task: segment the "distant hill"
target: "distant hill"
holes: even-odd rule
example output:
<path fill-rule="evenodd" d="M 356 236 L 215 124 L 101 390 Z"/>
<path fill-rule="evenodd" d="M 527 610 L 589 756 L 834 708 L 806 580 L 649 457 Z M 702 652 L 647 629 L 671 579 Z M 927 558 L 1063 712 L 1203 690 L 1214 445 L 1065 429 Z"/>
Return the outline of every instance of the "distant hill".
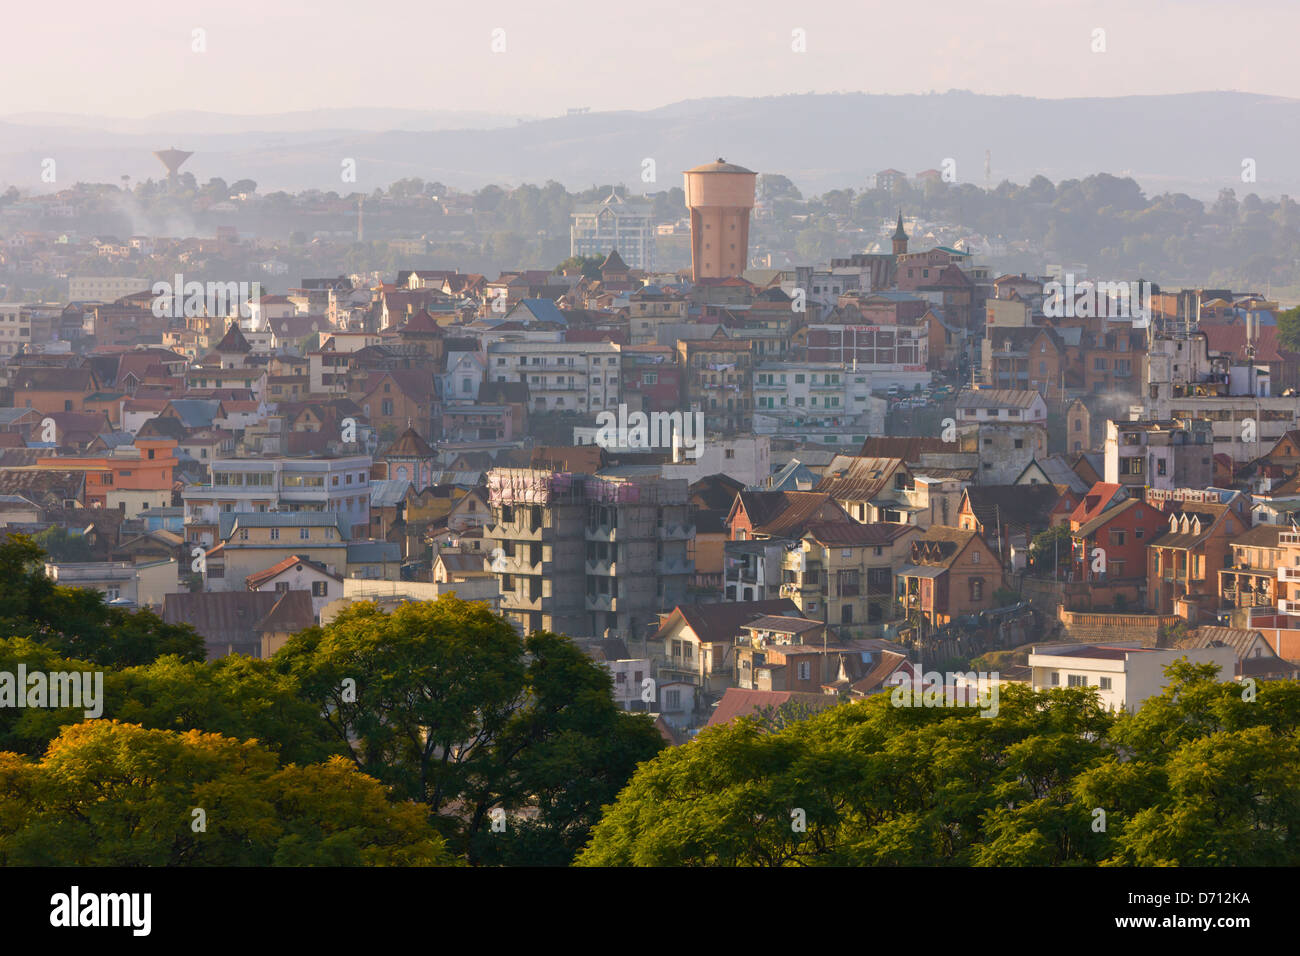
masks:
<path fill-rule="evenodd" d="M 921 95 L 821 94 L 689 100 L 646 111 L 611 111 L 523 121 L 493 114 L 375 109 L 327 110 L 255 117 L 187 112 L 127 121 L 65 116 L 12 116 L 0 121 L 0 182 L 38 189 L 41 158 L 57 158 L 60 184 L 78 181 L 118 182 L 123 173 L 137 179 L 161 174 L 150 151 L 171 146 L 196 152 L 185 168 L 197 177 L 253 178 L 262 190 L 310 188 L 367 191 L 408 175 L 463 188 L 556 180 L 573 189 L 617 181 L 646 192 L 681 184 L 680 170 L 722 156 L 755 170 L 787 174 L 805 193 L 865 185 L 872 173 L 891 166 L 911 174 L 954 160 L 959 181 L 985 183 L 985 150 L 990 151 L 992 182 L 1023 182 L 1040 173 L 1055 181 L 1101 172 L 1133 176 L 1149 194 L 1169 190 L 1212 199 L 1222 187 L 1269 196 L 1300 193 L 1300 100 L 1228 92 L 1056 100 L 953 92 Z M 357 160 L 357 184 L 341 184 L 338 171 L 344 157 Z M 656 160 L 657 183 L 641 184 L 644 158 Z M 1255 159 L 1258 183 L 1241 182 L 1242 161 Z"/>

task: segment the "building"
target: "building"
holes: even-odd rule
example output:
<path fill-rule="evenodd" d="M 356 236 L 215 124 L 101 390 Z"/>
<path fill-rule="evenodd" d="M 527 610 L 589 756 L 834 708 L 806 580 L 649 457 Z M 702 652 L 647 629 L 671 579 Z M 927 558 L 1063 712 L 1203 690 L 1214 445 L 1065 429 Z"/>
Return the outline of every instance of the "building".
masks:
<path fill-rule="evenodd" d="M 813 523 L 794 548 L 786 552 L 783 581 L 778 595 L 792 599 L 804 617 L 819 620 L 842 636 L 851 635 L 859 625 L 879 625 L 899 618 L 895 597 L 894 574 L 911 555 L 911 543 L 921 532 L 915 525 L 897 524 Z"/>
<path fill-rule="evenodd" d="M 719 158 L 716 162 L 695 167 L 684 172 L 686 205 L 690 213 L 692 272 L 695 281 L 708 278 L 726 278 L 740 276 L 748 267 L 748 243 L 750 214 L 755 204 L 755 187 L 757 173 Z"/>
<path fill-rule="evenodd" d="M 1108 421 L 1105 447 L 1105 481 L 1134 489 L 1149 487 L 1171 490 L 1175 488 L 1204 488 L 1214 484 L 1214 440 L 1213 423 L 1207 420 L 1141 421 L 1112 421 Z"/>
<path fill-rule="evenodd" d="M 1066 687 L 1095 688 L 1103 706 L 1110 710 L 1135 712 L 1150 697 L 1160 694 L 1169 683 L 1164 670 L 1173 662 L 1183 659 L 1195 664 L 1216 664 L 1220 669 L 1219 680 L 1231 680 L 1236 672 L 1237 658 L 1234 649 L 1225 645 L 1196 648 L 1165 649 L 1142 647 L 1130 642 L 1117 642 L 1109 644 L 1059 644 L 1035 645 L 1028 656 L 1032 687 L 1036 692 Z"/>
<path fill-rule="evenodd" d="M 585 414 L 616 408 L 620 404 L 620 345 L 609 342 L 534 342 L 498 341 L 487 346 L 487 369 L 485 375 L 487 382 L 523 383 L 527 385 L 532 412 L 564 411 Z M 446 407 L 444 413 L 450 413 L 454 409 Z"/>
<path fill-rule="evenodd" d="M 605 257 L 612 251 L 616 251 L 629 268 L 650 272 L 657 268 L 655 249 L 655 223 L 653 213 L 653 204 L 647 201 L 626 198 L 615 191 L 602 201 L 579 209 L 571 215 L 570 240 L 570 256 Z"/>
<path fill-rule="evenodd" d="M 978 454 L 978 481 L 982 484 L 1012 484 L 1031 461 L 1048 457 L 1047 411 L 1044 399 L 1037 390 L 1005 389 L 964 390 L 957 400 L 956 427 L 964 450 L 975 450 Z"/>
<path fill-rule="evenodd" d="M 508 468 L 489 471 L 488 484 L 492 523 L 484 529 L 490 549 L 489 566 L 499 580 L 503 612 L 527 631 L 550 630 L 580 637 L 616 637 L 643 639 L 662 611 L 683 601 L 694 570 L 690 553 L 694 534 L 685 481 L 661 479 L 656 469 L 629 468 L 595 475 Z"/>
<path fill-rule="evenodd" d="M 187 539 L 206 546 L 215 543 L 218 522 L 223 515 L 322 512 L 337 515 L 347 534 L 366 537 L 369 527 L 370 475 L 371 457 L 364 455 L 294 458 L 278 456 L 226 458 L 209 462 L 210 484 L 187 486 L 181 493 L 186 508 Z"/>

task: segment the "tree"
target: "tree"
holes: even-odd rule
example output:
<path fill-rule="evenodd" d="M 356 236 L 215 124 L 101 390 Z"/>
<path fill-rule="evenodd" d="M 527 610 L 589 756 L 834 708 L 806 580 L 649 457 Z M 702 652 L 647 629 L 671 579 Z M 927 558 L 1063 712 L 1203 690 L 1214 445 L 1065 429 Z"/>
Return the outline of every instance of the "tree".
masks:
<path fill-rule="evenodd" d="M 621 789 L 638 762 L 652 756 L 663 745 L 646 718 L 621 713 L 612 701 L 610 677 L 565 638 L 539 631 L 524 641 L 512 625 L 483 604 L 461 601 L 448 594 L 435 601 L 403 605 L 389 615 L 370 602 L 352 605 L 330 624 L 297 634 L 275 657 L 275 667 L 297 680 L 305 698 L 314 703 L 356 767 L 391 786 L 395 794 L 424 802 L 437 817 L 435 822 L 472 861 L 520 859 L 527 850 L 552 862 L 566 862 L 585 839 L 600 810 Z M 503 838 L 491 829 L 492 810 L 512 813 L 526 809 L 535 814 L 533 822 L 511 821 Z"/>
<path fill-rule="evenodd" d="M 1030 562 L 1035 571 L 1041 573 L 1055 573 L 1060 569 L 1069 567 L 1072 553 L 1072 536 L 1068 524 L 1059 524 L 1035 535 L 1030 544 Z"/>
<path fill-rule="evenodd" d="M 589 280 L 597 280 L 601 279 L 600 267 L 604 261 L 601 256 L 571 256 L 558 264 L 552 272 L 559 275 L 568 269 L 580 269 L 583 276 Z"/>
<path fill-rule="evenodd" d="M 448 865 L 454 861 L 417 803 L 389 802 L 379 782 L 360 774 L 340 756 L 315 765 L 279 767 L 274 755 L 256 742 L 191 731 L 184 733 L 148 729 L 115 721 L 86 721 L 65 729 L 38 762 L 12 753 L 0 753 L 0 864 L 11 866 L 87 866 Z"/>
<path fill-rule="evenodd" d="M 48 556 L 53 562 L 84 562 L 92 560 L 93 552 L 84 535 L 70 533 L 66 528 L 56 525 L 50 527 L 34 536 L 33 540 Z"/>
<path fill-rule="evenodd" d="M 131 610 L 107 605 L 99 591 L 56 586 L 43 572 L 44 553 L 32 538 L 21 535 L 10 535 L 0 543 L 0 637 L 29 637 L 59 654 L 103 665 L 128 666 L 148 663 L 165 654 L 176 654 L 191 661 L 205 657 L 202 638 L 187 624 L 169 624 L 147 609 Z"/>

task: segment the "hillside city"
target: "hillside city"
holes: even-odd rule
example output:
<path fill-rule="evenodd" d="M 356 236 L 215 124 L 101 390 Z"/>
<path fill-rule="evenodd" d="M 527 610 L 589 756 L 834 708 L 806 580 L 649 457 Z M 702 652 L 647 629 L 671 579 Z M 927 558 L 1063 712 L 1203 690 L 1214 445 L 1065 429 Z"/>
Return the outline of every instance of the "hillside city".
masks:
<path fill-rule="evenodd" d="M 26 567 L 64 601 L 86 591 L 111 629 L 136 621 L 157 644 L 146 654 L 81 636 L 46 646 L 63 659 L 142 669 L 133 679 L 160 680 L 167 652 L 218 681 L 247 667 L 269 686 L 292 675 L 329 724 L 347 709 L 335 690 L 370 637 L 437 617 L 462 614 L 482 640 L 528 648 L 484 669 L 560 658 L 549 693 L 640 716 L 649 736 L 618 744 L 626 763 L 547 857 L 499 859 L 480 842 L 499 807 L 511 821 L 548 820 L 564 788 L 533 781 L 508 799 L 421 780 L 410 796 L 467 825 L 457 851 L 473 862 L 570 862 L 638 763 L 661 751 L 701 755 L 723 728 L 774 726 L 931 685 L 930 673 L 958 674 L 949 700 L 1016 702 L 1069 688 L 1091 691 L 1100 721 L 1138 712 L 1203 668 L 1237 690 L 1300 678 L 1300 350 L 1282 289 L 1287 263 L 1253 263 L 1260 284 L 1211 288 L 1190 258 L 1168 277 L 1042 234 L 945 216 L 943 172 L 880 170 L 866 190 L 805 200 L 787 179 L 721 157 L 681 172 L 682 186 L 642 195 L 611 185 L 572 195 L 556 184 L 464 193 L 414 179 L 370 195 L 260 195 L 251 180 L 195 182 L 175 149 L 160 152 L 167 179 L 3 196 L 0 214 L 0 511 L 11 581 Z M 390 786 L 391 753 L 365 750 L 381 724 L 337 726 L 338 740 L 297 754 L 302 763 L 343 753 Z M 1000 188 L 1009 206 L 1090 191 L 1132 195 L 1131 181 L 1099 176 L 1081 183 Z M 1294 242 L 1295 206 L 1228 197 L 1195 215 L 1228 221 L 1269 214 Z M 3 616 L 39 622 L 6 638 L 58 631 L 71 618 L 35 610 L 15 590 Z M 148 695 L 119 715 L 141 734 L 223 727 L 148 718 Z M 55 733 L 4 724 L 5 748 L 38 755 Z M 588 863 L 647 862 L 598 828 Z M 229 735 L 271 741 L 285 760 L 308 737 L 277 739 L 271 717 Z M 458 724 L 420 759 L 463 758 L 472 735 Z M 414 739 L 434 741 L 427 716 L 411 716 Z M 1207 243 L 1231 234 L 1209 224 Z"/>

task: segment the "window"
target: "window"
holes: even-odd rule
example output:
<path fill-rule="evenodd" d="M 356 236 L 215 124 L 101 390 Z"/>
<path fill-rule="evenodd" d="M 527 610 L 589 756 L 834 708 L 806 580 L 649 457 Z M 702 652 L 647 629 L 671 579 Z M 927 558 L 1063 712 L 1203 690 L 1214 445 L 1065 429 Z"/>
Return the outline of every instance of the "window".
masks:
<path fill-rule="evenodd" d="M 328 581 L 314 581 L 312 584 L 312 597 L 321 597 L 328 596 Z"/>
<path fill-rule="evenodd" d="M 301 527 L 299 530 L 299 534 L 300 540 L 308 540 L 310 536 L 310 529 L 307 527 Z"/>
<path fill-rule="evenodd" d="M 978 578 L 971 578 L 969 582 L 970 594 L 970 600 L 973 602 L 978 602 L 983 600 L 984 586 L 984 579 Z"/>
<path fill-rule="evenodd" d="M 1071 674 L 1067 676 L 1067 683 L 1069 687 L 1087 687 L 1087 678 L 1083 675 L 1079 675 Z"/>
<path fill-rule="evenodd" d="M 278 593 L 287 593 L 289 590 L 289 582 L 285 581 L 275 582 L 274 590 Z"/>
<path fill-rule="evenodd" d="M 1050 675 L 1050 685 L 1054 687 L 1059 686 L 1059 672 L 1052 672 Z"/>
<path fill-rule="evenodd" d="M 270 537 L 273 542 L 279 540 L 279 528 L 272 528 L 270 532 Z"/>
<path fill-rule="evenodd" d="M 680 690 L 672 689 L 665 692 L 664 697 L 666 709 L 670 711 L 675 711 L 680 710 L 680 698 L 681 694 Z"/>
<path fill-rule="evenodd" d="M 1112 678 L 1108 677 L 1101 677 L 1099 680 L 1099 688 L 1102 690 L 1108 690 L 1112 689 Z"/>
<path fill-rule="evenodd" d="M 806 681 L 811 678 L 811 663 L 807 661 L 800 661 L 798 664 L 798 680 Z"/>

